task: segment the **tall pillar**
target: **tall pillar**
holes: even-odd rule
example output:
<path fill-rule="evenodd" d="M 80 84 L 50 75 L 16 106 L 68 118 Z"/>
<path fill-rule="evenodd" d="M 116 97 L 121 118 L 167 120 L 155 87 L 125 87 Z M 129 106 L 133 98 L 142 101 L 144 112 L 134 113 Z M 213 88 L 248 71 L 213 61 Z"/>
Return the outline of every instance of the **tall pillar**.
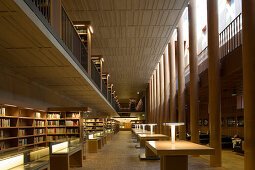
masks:
<path fill-rule="evenodd" d="M 156 90 L 157 92 L 156 83 L 156 71 L 155 69 L 153 76 L 153 82 L 154 96 L 154 116 L 153 117 L 154 123 L 156 123 L 157 109 L 157 97 Z"/>
<path fill-rule="evenodd" d="M 87 36 L 88 50 L 88 74 L 91 78 L 91 53 L 92 55 L 91 50 L 91 43 L 92 45 L 91 36 L 92 38 L 91 34 L 93 33 L 91 33 L 89 28 L 87 28 L 87 34 L 88 32 Z"/>
<path fill-rule="evenodd" d="M 150 78 L 149 85 L 149 108 L 150 110 L 148 118 L 148 122 L 151 123 L 152 109 L 152 94 L 151 89 L 152 91 L 152 85 L 151 80 Z"/>
<path fill-rule="evenodd" d="M 170 74 L 170 121 L 172 122 L 176 122 L 176 76 L 175 59 L 175 42 L 173 36 L 172 37 L 170 40 L 169 49 L 169 56 Z"/>
<path fill-rule="evenodd" d="M 184 70 L 185 72 L 184 59 L 184 43 L 183 24 L 183 15 L 180 19 L 177 30 L 177 34 L 178 52 L 178 121 L 181 122 L 186 122 L 185 119 L 185 75 Z M 181 140 L 185 140 L 186 138 L 186 127 L 185 125 L 179 127 L 179 139 Z"/>
<path fill-rule="evenodd" d="M 210 157 L 210 165 L 214 167 L 220 167 L 222 158 L 221 157 L 221 100 L 220 77 L 220 73 L 219 50 L 219 44 L 218 21 L 218 5 L 217 0 L 207 0 L 207 15 L 208 37 L 208 58 L 209 64 L 208 62 L 209 95 L 209 107 L 210 141 L 210 146 L 215 149 L 215 154 Z"/>
<path fill-rule="evenodd" d="M 170 83 L 169 66 L 169 61 L 168 48 L 168 44 L 165 49 L 163 57 L 164 67 L 164 102 L 165 100 L 164 105 L 164 122 L 169 122 L 170 118 L 169 106 L 170 102 Z"/>
<path fill-rule="evenodd" d="M 160 81 L 160 120 L 159 118 L 160 126 L 160 133 L 163 133 L 163 129 L 164 113 L 164 102 L 165 104 L 164 97 L 164 67 L 163 56 L 161 56 L 159 67 Z"/>
<path fill-rule="evenodd" d="M 255 137 L 254 133 L 255 125 L 255 103 L 254 105 L 255 99 L 255 79 L 254 74 L 255 60 L 254 55 L 255 57 L 255 46 L 254 42 L 255 36 L 254 32 L 255 28 L 255 20 L 254 22 L 255 14 L 254 10 L 255 6 L 255 1 L 249 0 L 251 1 L 242 1 L 242 7 L 243 15 L 242 13 L 243 37 L 243 44 L 242 48 L 243 56 L 243 73 L 244 107 L 244 128 L 245 146 L 244 148 L 245 152 L 244 157 L 245 155 L 244 169 L 249 170 L 254 168 L 255 152 Z"/>
<path fill-rule="evenodd" d="M 160 79 L 159 74 L 160 76 L 159 71 L 159 63 L 157 64 L 156 75 L 156 89 L 157 105 L 157 109 L 156 113 L 157 112 L 156 116 L 157 130 L 156 132 L 159 133 L 160 129 Z"/>
<path fill-rule="evenodd" d="M 168 43 L 165 49 L 163 58 L 164 64 L 164 121 L 162 122 L 169 122 L 170 120 L 170 83 L 169 62 L 168 45 Z M 169 136 L 170 132 L 169 126 L 164 126 L 164 134 Z"/>
<path fill-rule="evenodd" d="M 198 65 L 197 46 L 197 42 L 196 21 L 196 0 L 190 0 L 190 2 L 188 6 L 188 10 L 189 30 L 189 55 L 190 75 L 190 120 L 191 138 L 191 142 L 198 143 L 199 143 L 199 139 L 198 118 L 198 114 L 199 116 L 198 109 L 198 102 L 199 98 L 198 93 L 198 82 L 199 78 L 198 71 Z"/>

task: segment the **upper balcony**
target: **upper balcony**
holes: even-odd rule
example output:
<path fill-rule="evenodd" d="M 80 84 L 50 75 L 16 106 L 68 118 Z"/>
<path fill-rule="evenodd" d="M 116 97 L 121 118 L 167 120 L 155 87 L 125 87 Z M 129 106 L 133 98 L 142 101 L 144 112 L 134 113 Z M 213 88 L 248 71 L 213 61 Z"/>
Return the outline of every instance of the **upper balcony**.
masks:
<path fill-rule="evenodd" d="M 91 59 L 91 50 L 89 46 L 91 39 L 91 33 L 88 26 L 85 30 L 85 38 L 79 35 L 80 33 L 71 21 L 62 6 L 61 1 L 55 0 L 6 0 L 1 3 L 1 31 L 0 35 L 1 59 L 0 65 L 13 72 L 23 76 L 36 83 L 53 90 L 76 101 L 81 105 L 90 107 L 102 113 L 116 114 L 115 106 L 115 102 L 112 97 L 107 97 L 107 87 L 101 88 L 101 78 Z"/>

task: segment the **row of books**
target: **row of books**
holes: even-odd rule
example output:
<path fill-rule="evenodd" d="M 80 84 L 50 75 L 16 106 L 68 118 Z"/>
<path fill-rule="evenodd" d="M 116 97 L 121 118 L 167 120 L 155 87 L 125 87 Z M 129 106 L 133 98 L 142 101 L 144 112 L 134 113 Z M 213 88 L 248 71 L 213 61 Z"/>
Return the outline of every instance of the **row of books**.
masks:
<path fill-rule="evenodd" d="M 4 135 L 4 130 L 0 130 L 0 138 L 2 138 L 6 135 Z"/>
<path fill-rule="evenodd" d="M 78 113 L 72 113 L 72 118 L 80 118 L 80 114 Z"/>
<path fill-rule="evenodd" d="M 52 134 L 61 133 L 65 133 L 65 128 L 48 128 L 48 134 Z"/>
<path fill-rule="evenodd" d="M 45 132 L 45 129 L 35 129 L 34 131 L 36 135 L 43 134 L 45 134 L 46 130 Z"/>
<path fill-rule="evenodd" d="M 51 126 L 54 126 L 65 125 L 65 121 L 47 121 L 48 123 L 47 124 Z"/>
<path fill-rule="evenodd" d="M 0 151 L 5 149 L 5 142 L 0 142 Z"/>
<path fill-rule="evenodd" d="M 5 116 L 5 108 L 0 108 L 0 116 Z"/>
<path fill-rule="evenodd" d="M 58 119 L 61 118 L 61 114 L 59 113 L 49 113 L 51 114 L 47 114 L 47 118 L 54 118 Z"/>
<path fill-rule="evenodd" d="M 66 129 L 66 132 L 69 133 L 79 133 L 79 129 L 77 128 L 72 128 L 70 129 Z"/>
<path fill-rule="evenodd" d="M 25 136 L 25 129 L 19 129 L 19 136 Z"/>
<path fill-rule="evenodd" d="M 53 136 L 47 136 L 47 141 L 56 141 L 54 140 L 64 139 L 66 137 L 64 136 L 59 136 L 55 135 Z"/>
<path fill-rule="evenodd" d="M 29 144 L 27 142 L 27 138 L 23 138 L 25 139 L 19 139 L 18 144 L 19 146 L 23 146 Z"/>
<path fill-rule="evenodd" d="M 41 121 L 40 119 L 40 121 L 36 120 L 35 122 L 35 126 L 45 126 L 45 121 Z"/>
<path fill-rule="evenodd" d="M 85 125 L 90 126 L 94 126 L 94 124 L 92 123 L 88 123 Z"/>
<path fill-rule="evenodd" d="M 0 127 L 10 127 L 10 119 L 0 119 L 1 120 L 0 123 Z"/>
<path fill-rule="evenodd" d="M 39 136 L 41 137 L 35 137 L 34 139 L 34 143 L 44 142 L 42 141 L 44 141 L 43 136 Z"/>
<path fill-rule="evenodd" d="M 69 120 L 67 121 L 66 122 L 66 126 L 78 126 L 79 122 L 80 121 L 74 120 Z"/>
<path fill-rule="evenodd" d="M 41 118 L 41 113 L 39 112 L 35 112 L 34 114 L 35 118 Z"/>

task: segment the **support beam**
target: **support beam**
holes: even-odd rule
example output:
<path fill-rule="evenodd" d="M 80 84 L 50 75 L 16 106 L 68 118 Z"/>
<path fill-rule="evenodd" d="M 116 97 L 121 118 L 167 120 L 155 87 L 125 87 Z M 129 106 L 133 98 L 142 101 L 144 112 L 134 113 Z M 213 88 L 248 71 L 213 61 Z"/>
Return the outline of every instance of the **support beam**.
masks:
<path fill-rule="evenodd" d="M 198 118 L 198 114 L 199 116 L 198 109 L 198 103 L 199 99 L 198 92 L 198 82 L 199 78 L 198 71 L 198 65 L 197 46 L 197 42 L 196 21 L 196 0 L 190 0 L 190 2 L 188 8 L 189 31 L 189 55 L 190 75 L 190 120 L 191 138 L 191 142 L 198 143 L 199 143 L 199 139 Z"/>
<path fill-rule="evenodd" d="M 160 129 L 160 84 L 159 69 L 159 64 L 158 62 L 156 69 L 156 97 L 157 103 L 156 107 L 157 105 L 156 110 L 156 122 L 157 124 L 156 133 L 159 133 Z"/>
<path fill-rule="evenodd" d="M 160 77 L 159 75 L 160 87 L 160 113 L 159 117 L 160 116 L 159 120 L 160 126 L 160 131 L 161 135 L 163 132 L 163 128 L 164 112 L 164 101 L 165 103 L 164 98 L 164 64 L 163 57 L 162 55 L 160 60 L 159 67 L 159 73 Z"/>
<path fill-rule="evenodd" d="M 173 36 L 172 37 L 170 40 L 170 43 L 168 47 L 169 47 L 169 56 L 170 74 L 170 122 L 176 122 L 176 76 L 175 59 L 175 42 Z"/>
<path fill-rule="evenodd" d="M 242 1 L 242 7 L 243 15 L 242 13 L 243 33 L 243 44 L 242 48 L 243 54 L 243 67 L 244 101 L 244 128 L 245 146 L 244 151 L 245 149 L 244 169 L 249 170 L 254 168 L 255 152 L 255 137 L 254 133 L 255 125 L 255 103 L 254 105 L 255 99 L 255 79 L 254 74 L 255 60 L 254 55 L 255 57 L 255 46 L 254 42 L 255 36 L 254 32 L 255 28 L 255 10 L 254 12 L 255 5 L 255 1 L 251 0 L 249 1 Z"/>
<path fill-rule="evenodd" d="M 156 71 L 155 69 L 153 76 L 153 83 L 154 97 L 154 112 L 153 119 L 153 123 L 156 123 L 157 109 L 157 99 L 156 95 L 157 97 L 156 90 L 157 92 L 156 87 Z M 156 131 L 156 128 L 155 129 Z"/>
<path fill-rule="evenodd" d="M 215 149 L 215 154 L 210 157 L 210 165 L 214 167 L 220 167 L 222 163 L 221 144 L 221 101 L 220 78 L 220 69 L 219 50 L 219 46 L 218 23 L 218 0 L 207 0 L 207 15 L 208 37 L 208 63 L 209 97 L 209 111 L 210 133 L 210 146 Z"/>
<path fill-rule="evenodd" d="M 184 16 L 182 16 L 179 21 L 177 30 L 177 34 L 178 52 L 178 122 L 186 122 L 185 119 L 185 77 L 184 68 L 185 70 L 184 61 L 184 41 L 183 24 Z M 185 140 L 186 138 L 186 127 L 185 125 L 179 127 L 179 139 L 181 140 Z"/>

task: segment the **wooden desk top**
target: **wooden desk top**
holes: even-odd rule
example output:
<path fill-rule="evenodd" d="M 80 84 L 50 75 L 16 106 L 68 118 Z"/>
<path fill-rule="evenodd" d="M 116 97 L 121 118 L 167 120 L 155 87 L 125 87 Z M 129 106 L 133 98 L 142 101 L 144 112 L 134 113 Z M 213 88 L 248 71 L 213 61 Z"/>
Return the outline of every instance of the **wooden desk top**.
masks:
<path fill-rule="evenodd" d="M 141 139 L 169 139 L 169 136 L 161 134 L 138 134 L 138 137 Z"/>
<path fill-rule="evenodd" d="M 175 144 L 172 144 L 171 141 L 146 141 L 146 146 L 152 150 L 156 155 L 210 155 L 214 154 L 214 149 L 203 145 L 197 144 L 191 142 L 185 141 L 176 141 Z"/>

